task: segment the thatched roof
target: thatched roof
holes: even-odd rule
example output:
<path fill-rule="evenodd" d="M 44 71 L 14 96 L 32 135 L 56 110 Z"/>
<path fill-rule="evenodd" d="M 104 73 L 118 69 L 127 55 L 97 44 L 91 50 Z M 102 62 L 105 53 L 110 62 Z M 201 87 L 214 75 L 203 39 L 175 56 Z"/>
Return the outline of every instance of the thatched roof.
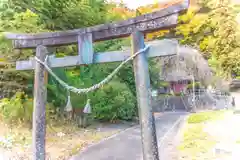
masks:
<path fill-rule="evenodd" d="M 199 80 L 202 84 L 207 85 L 211 83 L 212 79 L 212 73 L 211 69 L 208 64 L 207 60 L 205 60 L 201 53 L 199 51 L 188 46 L 178 46 L 177 56 L 165 57 L 161 58 L 162 70 L 160 74 L 160 78 L 166 81 L 174 81 L 191 79 L 193 78 L 190 78 L 194 76 L 195 80 Z"/>
<path fill-rule="evenodd" d="M 181 80 L 191 80 L 192 78 L 191 76 L 187 74 L 184 70 L 172 70 L 172 71 L 165 73 L 165 78 L 163 80 L 168 82 L 172 82 L 170 81 L 175 82 Z"/>

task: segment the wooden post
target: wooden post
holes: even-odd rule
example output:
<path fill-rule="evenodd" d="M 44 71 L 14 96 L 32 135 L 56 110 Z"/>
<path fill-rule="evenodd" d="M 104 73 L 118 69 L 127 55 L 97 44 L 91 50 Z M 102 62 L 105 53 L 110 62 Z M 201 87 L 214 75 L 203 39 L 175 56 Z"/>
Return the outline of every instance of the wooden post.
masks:
<path fill-rule="evenodd" d="M 92 34 L 90 33 L 84 33 L 86 34 L 82 34 L 78 35 L 78 52 L 80 59 L 81 62 L 85 64 L 89 64 L 93 63 L 93 47 Z"/>
<path fill-rule="evenodd" d="M 35 66 L 35 70 L 34 91 L 34 100 L 33 121 L 33 128 L 32 132 L 33 140 L 33 160 L 45 160 L 45 144 L 46 124 L 46 111 L 47 89 L 45 83 L 46 79 L 45 78 L 46 75 L 44 66 L 36 62 Z M 46 47 L 41 45 L 36 48 L 36 56 L 42 61 L 44 61 L 46 56 L 48 52 Z"/>
<path fill-rule="evenodd" d="M 143 153 L 143 160 L 159 160 L 158 149 L 156 134 L 155 121 L 154 116 L 152 110 L 151 94 L 150 85 L 150 80 L 148 66 L 148 61 L 147 57 L 145 53 L 142 53 L 135 57 L 135 58 L 133 62 L 134 66 L 135 82 L 136 84 L 137 96 L 139 115 L 141 128 Z M 132 34 L 132 52 L 135 53 L 141 49 L 145 48 L 144 39 L 144 35 L 141 33 L 137 31 Z"/>
<path fill-rule="evenodd" d="M 81 63 L 88 65 L 93 63 L 93 57 L 94 53 L 93 48 L 92 34 L 90 33 L 84 33 L 86 34 L 82 34 L 78 35 L 78 52 L 80 59 Z M 87 125 L 87 115 L 84 113 L 80 113 L 78 117 L 78 126 L 81 127 L 85 128 Z M 82 67 L 80 67 L 80 76 L 81 76 L 83 69 L 82 71 Z"/>

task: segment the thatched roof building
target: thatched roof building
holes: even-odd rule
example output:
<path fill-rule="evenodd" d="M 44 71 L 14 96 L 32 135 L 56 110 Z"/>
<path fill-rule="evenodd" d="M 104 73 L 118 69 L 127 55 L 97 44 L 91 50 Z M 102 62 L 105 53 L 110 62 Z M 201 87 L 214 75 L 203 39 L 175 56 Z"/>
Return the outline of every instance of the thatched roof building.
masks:
<path fill-rule="evenodd" d="M 192 78 L 192 76 L 187 74 L 184 70 L 178 70 L 180 71 L 176 70 L 171 70 L 173 71 L 170 71 L 166 73 L 163 74 L 165 74 L 163 78 L 161 79 L 168 82 L 174 82 L 186 80 L 191 80 Z"/>
<path fill-rule="evenodd" d="M 207 60 L 205 60 L 201 53 L 195 49 L 192 48 L 188 46 L 179 46 L 177 51 L 177 55 L 176 56 L 166 57 L 161 58 L 160 61 L 162 70 L 160 73 L 160 79 L 164 80 L 165 81 L 172 81 L 187 80 L 191 80 L 193 76 L 195 78 L 193 79 L 200 81 L 202 84 L 207 85 L 211 83 L 212 79 L 212 71 L 208 64 Z"/>

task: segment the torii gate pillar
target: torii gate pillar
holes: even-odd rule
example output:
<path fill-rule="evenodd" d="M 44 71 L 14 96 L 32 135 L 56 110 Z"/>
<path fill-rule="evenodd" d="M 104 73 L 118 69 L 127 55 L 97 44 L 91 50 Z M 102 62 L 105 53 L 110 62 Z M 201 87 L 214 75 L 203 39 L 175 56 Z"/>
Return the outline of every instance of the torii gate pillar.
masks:
<path fill-rule="evenodd" d="M 158 152 L 158 148 L 156 135 L 155 122 L 154 116 L 152 110 L 152 106 L 150 84 L 150 79 L 148 65 L 148 61 L 147 57 L 145 53 L 142 53 L 135 57 L 133 61 L 136 87 L 137 95 L 139 117 L 141 127 L 142 139 L 141 137 L 142 142 L 143 158 L 145 160 L 159 160 Z M 145 47 L 144 40 L 144 35 L 141 33 L 137 31 L 137 32 L 132 33 L 132 50 L 133 54 L 137 52 Z"/>
<path fill-rule="evenodd" d="M 35 66 L 34 89 L 34 97 L 33 118 L 33 130 L 32 134 L 33 142 L 33 160 L 45 160 L 45 145 L 46 125 L 46 108 L 45 108 L 47 100 L 47 89 L 46 84 L 47 72 L 45 71 L 45 67 L 41 64 L 36 62 Z M 48 53 L 47 47 L 40 45 L 36 47 L 36 55 L 40 60 L 44 61 Z"/>

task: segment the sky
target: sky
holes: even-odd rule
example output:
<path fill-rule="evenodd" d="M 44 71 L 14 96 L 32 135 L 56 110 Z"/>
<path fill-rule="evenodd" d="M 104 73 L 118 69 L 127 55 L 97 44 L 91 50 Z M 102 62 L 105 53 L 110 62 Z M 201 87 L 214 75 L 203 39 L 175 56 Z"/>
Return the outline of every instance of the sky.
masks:
<path fill-rule="evenodd" d="M 172 1 L 170 0 L 123 0 L 123 4 L 124 2 L 129 8 L 134 9 L 138 8 L 138 7 L 150 4 L 153 4 L 157 2 L 163 2 Z M 113 0 L 116 2 L 121 2 L 121 0 Z"/>

